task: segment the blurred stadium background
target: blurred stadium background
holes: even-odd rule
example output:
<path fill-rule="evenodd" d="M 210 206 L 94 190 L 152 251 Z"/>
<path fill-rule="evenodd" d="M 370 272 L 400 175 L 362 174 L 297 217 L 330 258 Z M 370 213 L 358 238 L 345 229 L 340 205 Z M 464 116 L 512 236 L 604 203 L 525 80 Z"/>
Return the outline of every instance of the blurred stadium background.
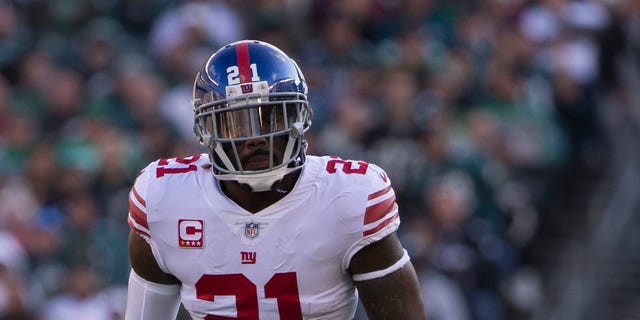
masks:
<path fill-rule="evenodd" d="M 190 94 L 192 77 L 207 55 L 224 43 L 245 38 L 265 40 L 282 48 L 298 61 L 307 76 L 315 118 L 310 136 L 311 154 L 330 154 L 377 163 L 387 170 L 398 194 L 402 220 L 400 234 L 418 270 L 431 320 L 570 319 L 640 319 L 640 211 L 640 0 L 286 0 L 226 1 L 112 0 L 4 0 L 0 4 L 0 319 L 121 319 L 128 271 L 126 248 L 127 193 L 137 171 L 154 159 L 202 152 L 192 133 Z"/>

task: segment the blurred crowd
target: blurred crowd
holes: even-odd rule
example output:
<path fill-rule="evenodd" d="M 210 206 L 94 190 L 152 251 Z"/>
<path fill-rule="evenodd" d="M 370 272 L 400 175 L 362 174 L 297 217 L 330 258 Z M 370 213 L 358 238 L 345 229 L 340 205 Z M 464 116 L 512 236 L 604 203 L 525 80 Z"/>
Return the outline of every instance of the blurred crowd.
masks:
<path fill-rule="evenodd" d="M 194 76 L 206 57 L 222 45 L 238 39 L 259 39 L 276 45 L 296 59 L 308 81 L 314 120 L 309 136 L 310 154 L 327 154 L 376 163 L 386 170 L 398 195 L 402 222 L 400 234 L 418 270 L 431 320 L 527 319 L 543 300 L 539 270 L 527 257 L 527 249 L 536 239 L 538 222 L 553 189 L 554 177 L 570 166 L 594 166 L 608 147 L 600 119 L 600 98 L 607 94 L 624 95 L 619 83 L 620 56 L 630 55 L 640 63 L 640 0 L 285 0 L 227 1 L 173 0 L 0 0 L 0 315 L 0 319 L 122 319 L 129 267 L 127 259 L 127 195 L 138 170 L 154 159 L 203 153 L 192 132 L 191 86 Z"/>

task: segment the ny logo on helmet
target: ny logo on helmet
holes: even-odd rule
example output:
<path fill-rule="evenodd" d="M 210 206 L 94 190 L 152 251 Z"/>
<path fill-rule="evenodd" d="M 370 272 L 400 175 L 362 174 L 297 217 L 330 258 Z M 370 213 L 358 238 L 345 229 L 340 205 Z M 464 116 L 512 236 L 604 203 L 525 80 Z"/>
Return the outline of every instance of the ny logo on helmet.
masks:
<path fill-rule="evenodd" d="M 241 86 L 241 90 L 243 94 L 253 93 L 251 92 L 255 91 L 253 89 L 253 84 L 249 83 L 250 84 L 242 84 Z"/>

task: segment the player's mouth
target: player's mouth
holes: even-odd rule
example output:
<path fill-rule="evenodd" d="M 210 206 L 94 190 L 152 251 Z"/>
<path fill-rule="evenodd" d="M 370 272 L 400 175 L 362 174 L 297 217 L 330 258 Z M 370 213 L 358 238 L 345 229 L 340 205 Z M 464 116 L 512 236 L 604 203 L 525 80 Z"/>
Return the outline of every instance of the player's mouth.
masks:
<path fill-rule="evenodd" d="M 243 169 L 248 170 L 259 170 L 268 169 L 270 164 L 269 159 L 270 161 L 270 153 L 266 151 L 258 151 L 246 157 L 243 162 Z"/>

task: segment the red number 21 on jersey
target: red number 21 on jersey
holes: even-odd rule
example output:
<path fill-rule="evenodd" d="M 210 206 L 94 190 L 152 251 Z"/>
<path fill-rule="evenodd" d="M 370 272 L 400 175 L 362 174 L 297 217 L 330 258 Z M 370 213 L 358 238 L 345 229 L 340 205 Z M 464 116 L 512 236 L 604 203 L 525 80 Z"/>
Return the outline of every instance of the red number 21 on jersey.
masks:
<path fill-rule="evenodd" d="M 337 173 L 337 165 L 340 165 L 342 167 L 342 171 L 346 174 L 354 174 L 352 173 L 361 174 L 366 174 L 367 168 L 368 170 L 369 163 L 362 161 L 357 161 L 345 160 L 335 156 L 332 156 L 332 159 L 327 162 L 326 168 L 327 172 L 332 173 Z M 355 163 L 357 163 L 358 167 L 354 167 Z"/>
<path fill-rule="evenodd" d="M 156 170 L 156 177 L 158 178 L 162 177 L 166 174 L 174 174 L 185 173 L 197 170 L 197 166 L 191 163 L 198 161 L 201 155 L 199 154 L 193 156 L 181 158 L 161 159 L 158 162 Z M 185 166 L 171 167 L 167 167 L 171 162 L 176 162 Z"/>
<path fill-rule="evenodd" d="M 213 315 L 206 315 L 205 320 L 241 319 L 246 320 L 258 320 L 259 316 L 257 287 L 254 283 L 241 273 L 234 274 L 225 274 L 217 275 L 205 274 L 195 284 L 197 298 L 201 300 L 210 301 L 215 301 L 215 295 L 230 295 L 235 296 L 236 300 L 237 317 L 235 318 Z M 264 290 L 265 298 L 275 298 L 277 301 L 279 317 L 282 320 L 302 320 L 302 315 L 299 297 L 296 272 L 275 273 L 264 286 Z"/>

